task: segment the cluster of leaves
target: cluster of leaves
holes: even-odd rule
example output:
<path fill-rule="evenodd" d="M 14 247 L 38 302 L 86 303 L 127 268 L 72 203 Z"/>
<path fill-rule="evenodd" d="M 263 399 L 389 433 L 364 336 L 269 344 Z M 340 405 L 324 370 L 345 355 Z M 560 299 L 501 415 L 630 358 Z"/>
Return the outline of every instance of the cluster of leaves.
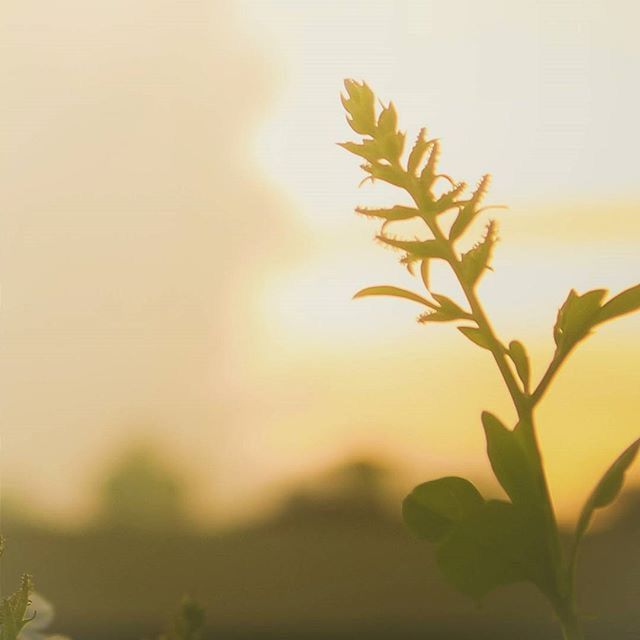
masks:
<path fill-rule="evenodd" d="M 640 284 L 604 301 L 607 291 L 600 289 L 581 294 L 571 291 L 559 311 L 553 333 L 556 351 L 545 373 L 533 390 L 527 348 L 517 339 L 505 345 L 496 336 L 477 297 L 476 286 L 488 268 L 497 237 L 496 221 L 489 221 L 482 237 L 467 252 L 461 252 L 456 245 L 484 209 L 480 206 L 490 180 L 485 175 L 468 195 L 466 185 L 438 172 L 439 142 L 421 130 L 404 162 L 405 133 L 397 130 L 397 113 L 392 103 L 377 110 L 375 95 L 365 83 L 345 81 L 346 95 L 341 96 L 350 127 L 364 138 L 359 142 L 344 142 L 340 146 L 364 159 L 365 180 L 379 180 L 403 189 L 413 201 L 413 206 L 398 205 L 390 208 L 356 208 L 357 212 L 382 221 L 378 241 L 402 251 L 401 262 L 415 275 L 417 271 L 426 291 L 425 295 L 388 285 L 367 287 L 353 297 L 388 295 L 403 298 L 427 307 L 419 322 L 460 322 L 459 331 L 477 345 L 491 352 L 508 389 L 519 419 L 511 430 L 492 414 L 484 411 L 482 418 L 492 470 L 510 500 L 485 500 L 470 481 L 453 476 L 422 483 L 403 502 L 403 516 L 410 529 L 418 536 L 438 545 L 437 556 L 442 571 L 459 590 L 477 599 L 500 585 L 521 581 L 532 581 L 549 599 L 561 618 L 573 616 L 573 566 L 576 549 L 596 509 L 608 505 L 618 495 L 626 471 L 639 451 L 640 439 L 630 445 L 608 470 L 585 505 L 577 527 L 572 550 L 567 561 L 560 540 L 535 434 L 533 410 L 568 355 L 597 325 L 640 309 Z M 449 265 L 460 284 L 468 309 L 433 289 L 429 276 L 431 261 L 440 259 Z M 402 239 L 388 235 L 389 225 L 414 219 L 422 220 L 429 235 L 426 239 Z M 453 211 L 453 221 L 444 228 L 441 215 Z M 438 180 L 447 182 L 444 192 L 435 192 Z"/>
<path fill-rule="evenodd" d="M 30 597 L 33 591 L 33 582 L 31 576 L 25 574 L 22 576 L 21 583 L 18 589 L 8 597 L 3 598 L 0 613 L 0 640 L 16 640 L 22 629 L 32 618 L 27 617 L 27 610 L 30 604 Z M 0 538 L 0 557 L 4 551 L 4 540 Z"/>

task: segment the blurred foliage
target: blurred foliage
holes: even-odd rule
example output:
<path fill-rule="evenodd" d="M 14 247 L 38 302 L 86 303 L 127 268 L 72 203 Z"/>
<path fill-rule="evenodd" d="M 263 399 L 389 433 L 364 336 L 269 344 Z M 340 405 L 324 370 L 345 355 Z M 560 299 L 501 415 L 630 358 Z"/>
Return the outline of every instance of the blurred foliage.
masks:
<path fill-rule="evenodd" d="M 33 582 L 31 576 L 24 574 L 18 589 L 8 597 L 3 598 L 0 613 L 0 640 L 16 640 L 23 628 L 31 619 L 27 615 L 27 609 L 30 603 L 30 598 L 33 591 Z M 4 552 L 4 540 L 0 538 L 0 558 Z"/>
<path fill-rule="evenodd" d="M 184 527 L 187 521 L 187 515 L 185 502 L 186 486 L 180 475 L 149 446 L 143 445 L 136 445 L 125 451 L 110 470 L 100 490 L 97 522 L 99 526 L 112 529 L 147 531 L 165 531 Z"/>

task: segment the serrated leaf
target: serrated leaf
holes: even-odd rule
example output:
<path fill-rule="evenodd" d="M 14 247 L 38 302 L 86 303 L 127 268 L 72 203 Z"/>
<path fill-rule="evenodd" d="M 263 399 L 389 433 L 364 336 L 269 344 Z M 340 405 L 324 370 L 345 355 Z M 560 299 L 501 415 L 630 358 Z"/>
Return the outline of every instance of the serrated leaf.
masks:
<path fill-rule="evenodd" d="M 484 500 L 473 484 L 463 478 L 455 477 L 445 477 L 418 485 L 403 501 L 402 510 L 404 521 L 413 534 L 420 538 L 433 542 L 438 542 L 445 538 L 455 524 L 482 507 Z"/>
<path fill-rule="evenodd" d="M 420 212 L 415 208 L 398 205 L 391 208 L 386 208 L 372 209 L 360 207 L 356 208 L 356 212 L 369 217 L 374 217 L 383 219 L 389 222 L 403 221 L 411 219 L 420 215 Z"/>
<path fill-rule="evenodd" d="M 626 472 L 633 462 L 640 448 L 640 438 L 629 446 L 616 460 L 605 473 L 590 496 L 582 510 L 575 533 L 576 541 L 579 541 L 587 530 L 595 510 L 608 506 L 615 500 L 623 486 Z"/>
<path fill-rule="evenodd" d="M 514 504 L 530 507 L 540 504 L 541 496 L 539 480 L 534 462 L 530 457 L 522 437 L 523 432 L 521 428 L 512 430 L 505 427 L 497 417 L 485 410 L 482 414 L 482 422 L 485 433 L 487 445 L 487 452 L 494 474 L 501 485 Z"/>
<path fill-rule="evenodd" d="M 640 310 L 640 284 L 626 290 L 615 296 L 602 306 L 597 315 L 596 323 L 601 323 L 626 314 Z"/>
<path fill-rule="evenodd" d="M 358 292 L 353 297 L 354 299 L 372 296 L 387 296 L 403 298 L 422 304 L 430 308 L 435 308 L 435 305 L 423 297 L 410 291 L 394 286 L 383 285 L 381 286 L 377 286 L 365 288 Z"/>
<path fill-rule="evenodd" d="M 490 179 L 490 175 L 484 175 L 469 199 L 461 206 L 457 216 L 451 227 L 449 233 L 449 237 L 452 242 L 459 238 L 465 231 L 481 210 L 478 207 L 489 186 Z"/>
<path fill-rule="evenodd" d="M 588 335 L 591 328 L 597 323 L 600 310 L 600 304 L 607 291 L 603 289 L 589 291 L 581 295 L 577 294 L 575 290 L 571 290 L 567 298 L 559 310 L 554 328 L 554 340 L 558 348 L 567 350 L 571 348 L 578 342 Z"/>
<path fill-rule="evenodd" d="M 449 317 L 453 320 L 458 319 L 470 319 L 470 315 L 452 300 L 446 296 L 437 293 L 433 293 L 433 298 L 439 303 L 441 312 Z"/>
<path fill-rule="evenodd" d="M 491 346 L 488 340 L 482 331 L 478 328 L 472 327 L 458 326 L 458 330 L 470 340 L 477 345 L 481 347 L 486 349 L 491 350 Z"/>
<path fill-rule="evenodd" d="M 397 113 L 393 103 L 389 103 L 388 107 L 383 107 L 378 118 L 377 128 L 378 127 L 377 134 L 381 134 L 384 135 L 395 132 L 397 127 Z"/>
<path fill-rule="evenodd" d="M 381 180 L 395 186 L 403 188 L 406 186 L 407 178 L 404 172 L 395 166 L 388 165 L 377 162 L 363 165 L 361 167 L 365 172 L 369 173 L 372 180 Z"/>
<path fill-rule="evenodd" d="M 375 163 L 383 157 L 383 151 L 377 141 L 365 139 L 362 143 L 348 142 L 338 143 L 339 146 L 352 153 L 363 158 L 371 163 Z"/>
<path fill-rule="evenodd" d="M 529 388 L 530 378 L 530 368 L 529 359 L 525 347 L 520 341 L 515 340 L 510 342 L 507 353 L 516 367 L 516 371 L 526 390 Z"/>
<path fill-rule="evenodd" d="M 342 104 L 349 115 L 347 119 L 348 123 L 355 132 L 360 134 L 373 136 L 376 130 L 375 107 L 375 97 L 372 91 L 365 82 L 359 83 L 353 80 L 345 80 L 344 85 L 347 92 L 347 96 L 341 95 Z"/>
<path fill-rule="evenodd" d="M 487 226 L 484 238 L 461 257 L 461 274 L 465 282 L 470 286 L 474 286 L 478 281 L 484 270 L 488 268 L 489 262 L 493 248 L 497 239 L 496 232 L 496 225 L 495 221 L 490 221 Z"/>
<path fill-rule="evenodd" d="M 407 171 L 412 175 L 416 175 L 417 170 L 425 155 L 428 149 L 434 142 L 426 140 L 426 129 L 422 128 L 420 131 L 410 153 L 407 163 Z"/>
<path fill-rule="evenodd" d="M 434 239 L 423 241 L 407 241 L 394 239 L 386 236 L 378 235 L 377 239 L 386 244 L 393 247 L 404 250 L 412 256 L 418 259 L 423 258 L 434 258 L 447 259 L 447 254 L 446 247 L 440 242 Z"/>
<path fill-rule="evenodd" d="M 463 181 L 453 186 L 451 190 L 441 195 L 430 207 L 433 212 L 437 214 L 441 214 L 457 206 L 456 198 L 463 193 L 467 186 Z"/>
<path fill-rule="evenodd" d="M 478 600 L 499 586 L 526 581 L 534 583 L 546 594 L 554 594 L 554 572 L 545 543 L 545 533 L 539 524 L 532 522 L 527 513 L 509 502 L 493 500 L 485 503 L 482 508 L 473 513 L 456 525 L 437 551 L 438 564 L 449 581 L 460 591 Z"/>

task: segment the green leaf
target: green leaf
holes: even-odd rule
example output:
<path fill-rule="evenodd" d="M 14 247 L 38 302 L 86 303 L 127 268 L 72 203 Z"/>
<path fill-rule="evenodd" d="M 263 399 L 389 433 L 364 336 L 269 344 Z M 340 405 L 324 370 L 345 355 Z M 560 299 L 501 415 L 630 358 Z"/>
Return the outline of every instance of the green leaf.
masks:
<path fill-rule="evenodd" d="M 391 208 L 386 208 L 372 209 L 360 207 L 356 208 L 356 212 L 369 217 L 381 218 L 389 222 L 402 221 L 411 219 L 420 215 L 420 213 L 416 208 L 397 205 Z"/>
<path fill-rule="evenodd" d="M 30 597 L 33 590 L 33 582 L 31 576 L 24 574 L 21 580 L 21 584 L 18 590 L 3 600 L 0 610 L 0 640 L 15 640 L 22 629 L 31 619 L 26 617 L 27 609 L 30 603 Z"/>
<path fill-rule="evenodd" d="M 347 96 L 341 95 L 341 100 L 343 105 L 350 117 L 347 118 L 348 123 L 355 132 L 360 134 L 374 136 L 376 131 L 375 108 L 375 97 L 371 89 L 364 83 L 359 83 L 350 79 L 344 81 L 344 85 L 347 92 Z"/>
<path fill-rule="evenodd" d="M 492 500 L 457 524 L 437 551 L 438 564 L 449 581 L 460 591 L 478 600 L 497 587 L 518 582 L 529 581 L 535 584 L 546 594 L 554 594 L 554 572 L 545 543 L 544 531 L 540 525 L 530 519 L 525 511 L 508 502 Z"/>
<path fill-rule="evenodd" d="M 581 513 L 576 529 L 576 541 L 579 541 L 587 530 L 594 512 L 596 510 L 607 506 L 613 502 L 619 493 L 623 485 L 626 472 L 633 462 L 637 454 L 640 447 L 640 438 L 629 446 L 616 460 L 609 468 L 599 482 L 587 501 Z"/>
<path fill-rule="evenodd" d="M 452 242 L 461 236 L 478 214 L 481 211 L 478 206 L 486 192 L 490 182 L 490 175 L 484 175 L 478 184 L 472 195 L 462 206 L 449 232 L 449 237 Z"/>
<path fill-rule="evenodd" d="M 396 132 L 397 125 L 397 113 L 393 103 L 389 103 L 388 107 L 383 107 L 378 118 L 377 128 L 378 127 L 377 135 L 385 135 Z"/>
<path fill-rule="evenodd" d="M 542 499 L 538 475 L 534 461 L 528 451 L 523 437 L 524 429 L 521 425 L 513 430 L 508 430 L 495 415 L 485 411 L 482 415 L 482 423 L 484 428 L 487 444 L 487 452 L 492 468 L 497 479 L 514 504 L 529 507 L 539 505 Z"/>
<path fill-rule="evenodd" d="M 383 157 L 384 151 L 380 146 L 377 141 L 365 139 L 362 143 L 348 142 L 338 143 L 339 146 L 350 152 L 363 158 L 371 163 L 375 163 Z"/>
<path fill-rule="evenodd" d="M 434 142 L 426 139 L 426 129 L 422 128 L 420 131 L 411 151 L 407 163 L 407 170 L 411 175 L 415 175 L 419 166 L 423 159 L 428 149 Z"/>
<path fill-rule="evenodd" d="M 419 182 L 422 188 L 427 192 L 431 189 L 437 178 L 436 169 L 437 171 L 437 164 L 440 154 L 440 145 L 438 140 L 433 140 L 430 145 L 429 156 L 425 165 L 420 173 Z"/>
<path fill-rule="evenodd" d="M 365 288 L 358 292 L 353 297 L 354 299 L 372 296 L 388 296 L 404 298 L 422 304 L 431 308 L 435 308 L 435 305 L 416 293 L 393 286 L 383 285 L 381 286 L 377 286 Z"/>
<path fill-rule="evenodd" d="M 446 192 L 435 201 L 431 206 L 432 211 L 437 214 L 441 214 L 459 205 L 456 201 L 456 199 L 466 188 L 468 184 L 461 182 L 454 185 L 450 191 Z"/>
<path fill-rule="evenodd" d="M 446 259 L 447 255 L 445 246 L 440 242 L 434 239 L 423 241 L 408 241 L 398 240 L 380 235 L 376 238 L 389 246 L 401 249 L 413 256 L 417 258 L 435 258 Z"/>
<path fill-rule="evenodd" d="M 402 510 L 404 522 L 416 537 L 425 539 L 431 542 L 438 542 L 445 538 L 455 524 L 482 507 L 484 500 L 473 484 L 463 478 L 455 477 L 445 477 L 418 485 L 403 501 Z"/>
<path fill-rule="evenodd" d="M 567 298 L 558 313 L 556 323 L 554 327 L 554 340 L 558 348 L 567 350 L 571 348 L 578 342 L 587 336 L 591 328 L 597 323 L 600 310 L 600 304 L 607 291 L 603 289 L 589 291 L 581 295 L 577 294 L 575 290 L 571 290 Z"/>
<path fill-rule="evenodd" d="M 399 167 L 378 163 L 380 162 L 372 162 L 372 163 L 361 165 L 361 169 L 370 174 L 370 180 L 381 180 L 395 186 L 406 188 L 407 176 Z"/>
<path fill-rule="evenodd" d="M 479 346 L 486 349 L 491 350 L 491 346 L 488 340 L 482 331 L 478 328 L 472 327 L 458 326 L 458 330 L 470 340 Z"/>
<path fill-rule="evenodd" d="M 484 238 L 469 251 L 463 254 L 461 258 L 461 267 L 462 277 L 469 286 L 474 286 L 477 282 L 485 269 L 489 268 L 488 264 L 490 259 L 493 248 L 497 239 L 497 226 L 495 221 L 490 221 L 487 225 Z"/>
<path fill-rule="evenodd" d="M 597 315 L 596 323 L 601 323 L 620 316 L 640 310 L 640 284 L 622 292 L 614 297 L 605 304 L 601 308 Z"/>
<path fill-rule="evenodd" d="M 465 311 L 451 299 L 441 294 L 433 293 L 433 298 L 440 304 L 440 312 L 448 317 L 452 320 L 461 319 L 471 319 L 470 314 Z"/>
<path fill-rule="evenodd" d="M 528 356 L 525 347 L 520 341 L 515 340 L 510 342 L 509 347 L 507 352 L 515 366 L 518 375 L 524 386 L 525 390 L 528 390 L 530 381 L 530 366 Z"/>

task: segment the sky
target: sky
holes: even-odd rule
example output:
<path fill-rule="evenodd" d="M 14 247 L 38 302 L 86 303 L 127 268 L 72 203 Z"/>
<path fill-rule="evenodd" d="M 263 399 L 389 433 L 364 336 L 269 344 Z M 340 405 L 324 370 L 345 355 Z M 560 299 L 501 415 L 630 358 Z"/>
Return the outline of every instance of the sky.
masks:
<path fill-rule="evenodd" d="M 338 97 L 345 77 L 365 79 L 383 101 L 393 100 L 410 138 L 424 125 L 443 142 L 442 169 L 472 184 L 485 172 L 494 176 L 489 200 L 510 206 L 498 213 L 501 241 L 480 292 L 500 334 L 527 342 L 538 376 L 552 353 L 551 326 L 570 287 L 622 289 L 637 282 L 640 270 L 637 166 L 640 44 L 634 34 L 640 10 L 633 1 L 430 1 L 150 0 L 91 3 L 67 0 L 45 6 L 32 0 L 8 0 L 0 10 L 0 72 L 6 95 L 0 108 L 0 374 L 3 494 L 16 495 L 48 517 L 74 519 L 91 513 L 91 496 L 111 459 L 129 440 L 153 440 L 192 480 L 195 508 L 214 520 L 262 514 L 297 479 L 353 455 L 383 456 L 398 467 L 398 489 L 440 475 L 465 474 L 492 491 L 478 414 L 485 407 L 510 420 L 508 401 L 488 358 L 468 345 L 451 327 L 423 327 L 414 322 L 418 310 L 402 300 L 350 300 L 355 291 L 372 284 L 418 285 L 397 263 L 397 257 L 371 241 L 376 228 L 352 212 L 355 206 L 393 203 L 395 194 L 377 186 L 359 188 L 359 163 L 334 143 L 351 137 Z M 570 519 L 604 468 L 637 433 L 638 317 L 603 326 L 575 355 L 539 411 L 541 441 L 561 519 Z M 435 273 L 444 292 L 452 285 L 444 273 Z"/>

